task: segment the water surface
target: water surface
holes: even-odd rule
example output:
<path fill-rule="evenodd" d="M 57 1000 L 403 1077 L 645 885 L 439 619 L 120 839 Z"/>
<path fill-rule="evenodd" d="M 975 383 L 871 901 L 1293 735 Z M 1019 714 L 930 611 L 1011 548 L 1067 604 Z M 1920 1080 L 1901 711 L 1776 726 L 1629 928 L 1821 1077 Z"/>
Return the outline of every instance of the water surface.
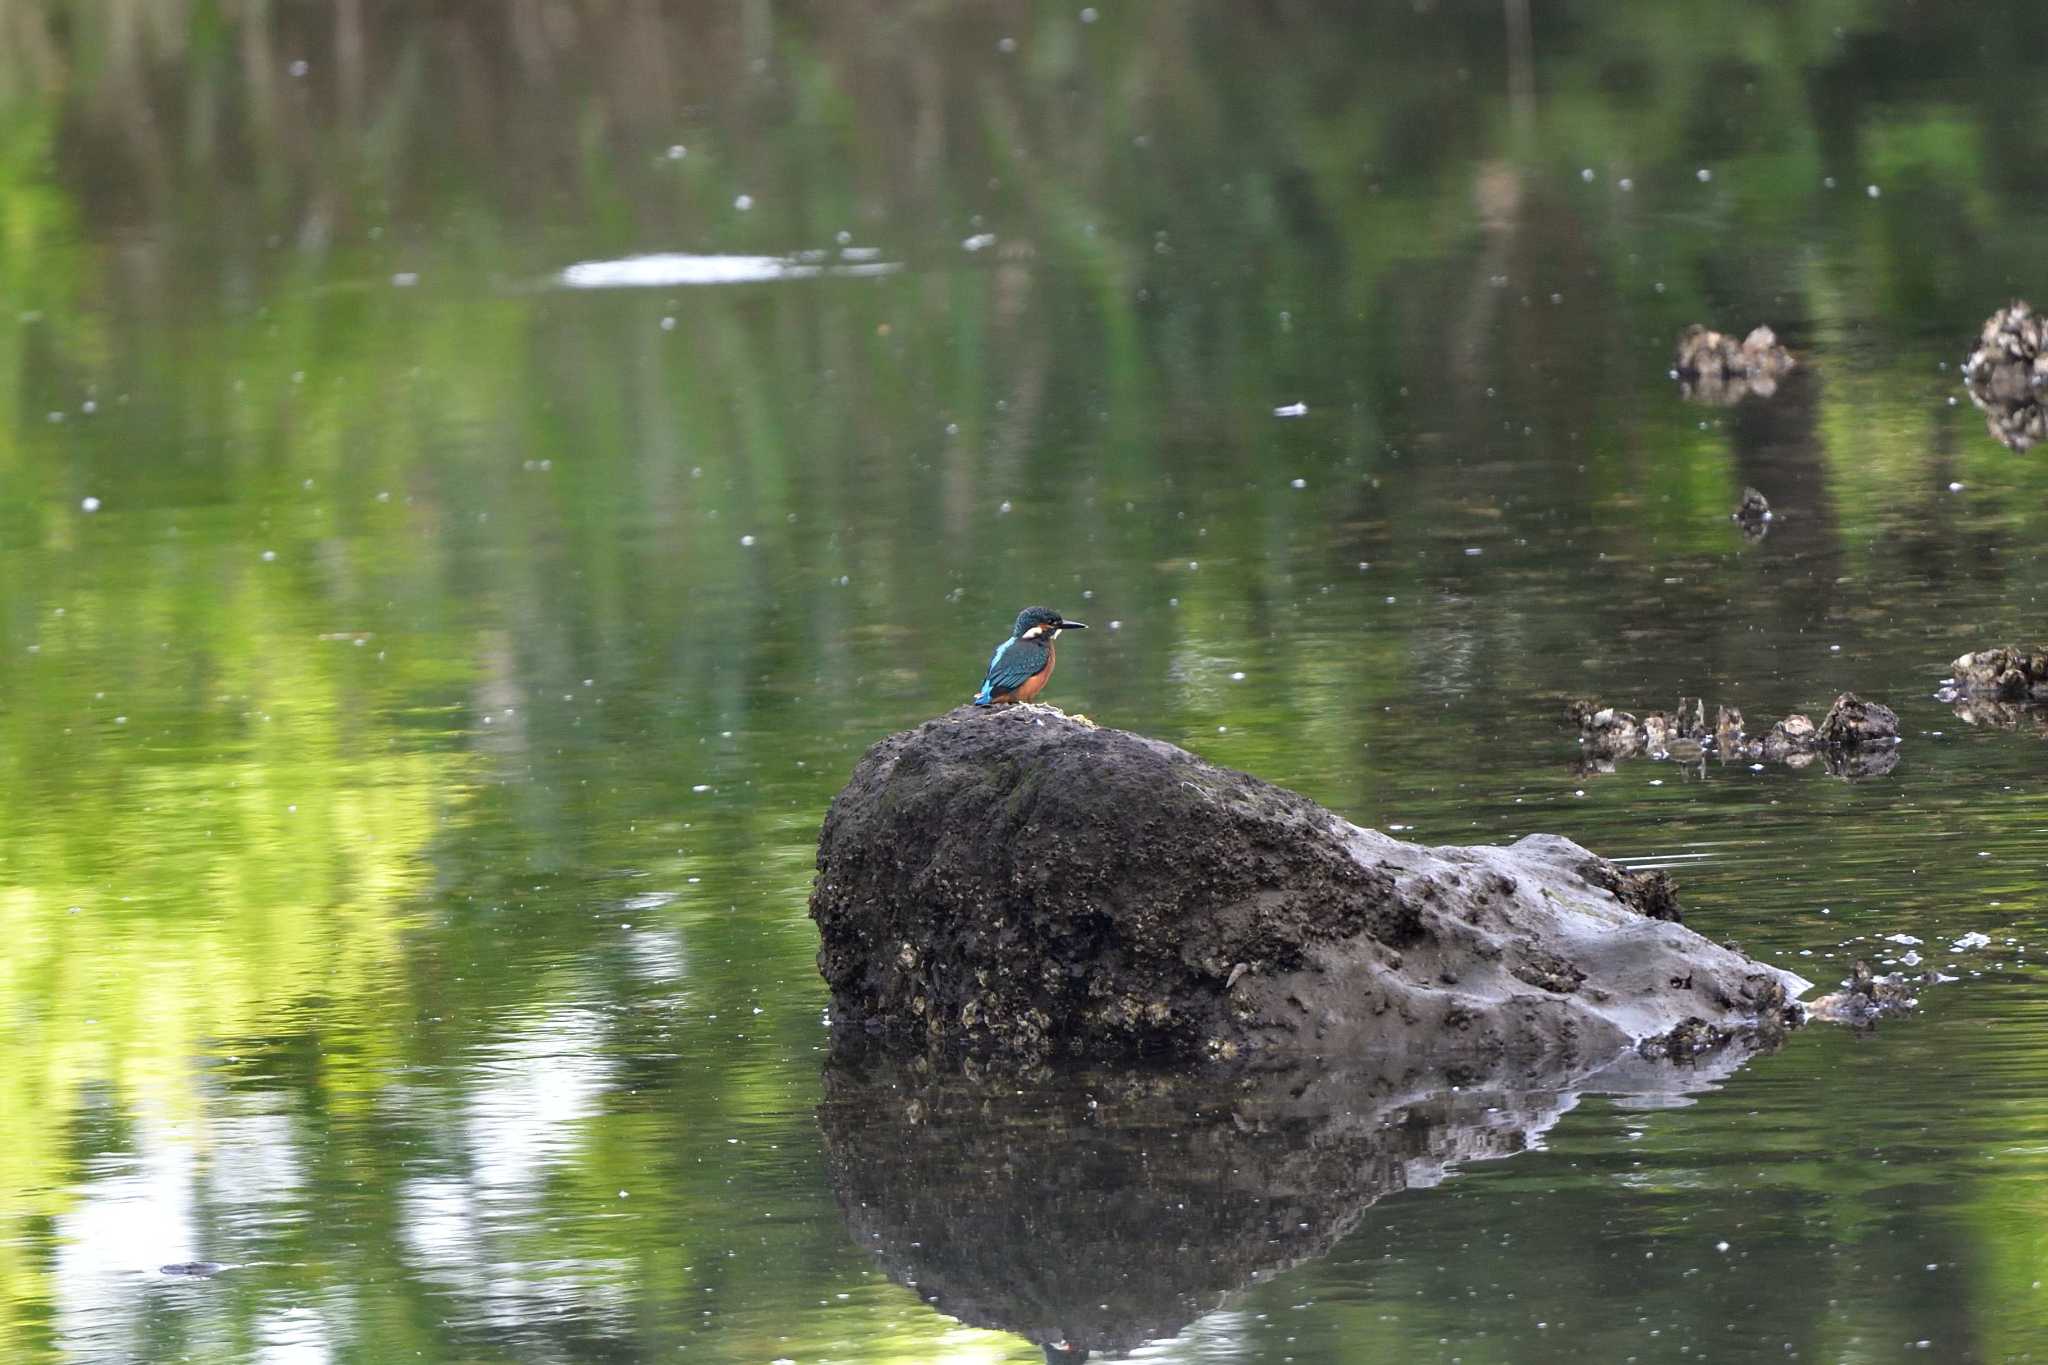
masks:
<path fill-rule="evenodd" d="M 2048 466 L 1993 442 L 1955 374 L 1981 318 L 2016 294 L 2048 302 L 2039 246 L 2048 182 L 2039 6 L 1421 4 L 1341 16 L 1312 5 L 494 4 L 0 4 L 0 1342 L 19 1360 L 1036 1361 L 1059 1315 L 1003 1316 L 933 1285 L 1057 1286 L 1083 1253 L 1074 1213 L 1193 1307 L 1140 1352 L 1155 1361 L 2025 1359 L 2048 1351 L 2048 914 L 2042 731 L 1968 724 L 1931 696 L 1957 652 L 2042 634 Z M 1037 600 L 1083 619 L 1047 699 L 1303 790 L 1354 820 L 1432 842 L 1498 842 L 1543 829 L 1680 877 L 1693 925 L 1822 982 L 1910 951 L 1954 979 L 1874 1037 L 1820 1029 L 1686 1093 L 1544 1090 L 1302 1110 L 1058 1077 L 932 1143 L 911 1190 L 859 1157 L 926 1114 L 960 1121 L 951 1081 L 834 1072 L 806 899 L 817 822 L 867 744 L 964 700 L 1017 608 Z M 1695 694 L 1766 721 L 1851 689 L 1896 707 L 1907 738 L 1887 776 L 1635 761 L 1588 773 L 1558 716 L 1580 694 L 1645 711 Z M 1688 403 L 1666 373 L 1676 333 L 1772 324 L 1803 362 L 1779 393 L 1729 408 Z M 1073 1187 L 938 1252 L 889 1242 L 927 1209 L 977 1211 L 1000 1171 L 1073 1171 Z M 1256 1164 L 1306 1227 L 1229 1222 L 1174 1183 Z M 1150 1186 L 1120 1156 L 1149 1123 L 1182 1162 Z M 1727 520 L 1745 484 L 1779 510 L 1760 542 Z M 1130 1121 L 1089 1135 L 1091 1099 Z"/>

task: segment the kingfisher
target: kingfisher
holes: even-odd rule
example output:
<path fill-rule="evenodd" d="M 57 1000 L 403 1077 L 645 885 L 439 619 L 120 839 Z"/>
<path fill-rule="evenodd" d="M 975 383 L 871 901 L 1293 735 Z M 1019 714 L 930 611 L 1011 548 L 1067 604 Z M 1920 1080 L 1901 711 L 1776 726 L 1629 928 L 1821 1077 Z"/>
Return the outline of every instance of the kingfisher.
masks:
<path fill-rule="evenodd" d="M 1060 612 L 1044 607 L 1028 607 L 1017 616 L 1011 636 L 994 651 L 984 683 L 973 701 L 979 707 L 997 703 L 1030 702 L 1040 693 L 1053 672 L 1055 661 L 1055 640 L 1063 629 L 1087 629 L 1085 623 L 1065 619 Z"/>

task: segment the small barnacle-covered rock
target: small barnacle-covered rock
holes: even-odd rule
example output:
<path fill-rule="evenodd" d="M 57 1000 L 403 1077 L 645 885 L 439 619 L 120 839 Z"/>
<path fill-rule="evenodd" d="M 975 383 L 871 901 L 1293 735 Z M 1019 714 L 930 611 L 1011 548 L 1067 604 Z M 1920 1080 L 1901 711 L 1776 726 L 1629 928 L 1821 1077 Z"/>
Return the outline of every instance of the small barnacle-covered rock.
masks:
<path fill-rule="evenodd" d="M 1895 712 L 1880 703 L 1864 701 L 1851 692 L 1845 692 L 1837 697 L 1819 728 L 1820 739 L 1828 746 L 1847 749 L 1894 743 L 1899 739 L 1899 721 Z"/>
<path fill-rule="evenodd" d="M 1943 692 L 1959 697 L 1967 695 L 2011 702 L 2048 699 L 2048 646 L 2037 645 L 2030 647 L 2004 646 L 1960 655 L 1951 665 L 1951 677 Z"/>
<path fill-rule="evenodd" d="M 1766 496 L 1754 487 L 1745 486 L 1738 504 L 1730 518 L 1736 522 L 1746 537 L 1753 540 L 1762 538 L 1767 532 L 1774 515 Z"/>
<path fill-rule="evenodd" d="M 1873 1026 L 1883 1016 L 1905 1012 L 1916 1006 L 1919 982 L 1903 974 L 1876 975 L 1866 961 L 1858 960 L 1853 964 L 1851 977 L 1842 984 L 1842 989 L 1813 1001 L 1808 1008 L 1811 1018 L 1863 1027 Z"/>
<path fill-rule="evenodd" d="M 1978 343 L 1965 360 L 1963 370 L 1966 388 L 1974 404 L 1985 413 L 1989 434 L 2013 450 L 2023 451 L 2048 437 L 2048 337 L 2048 322 L 2021 299 L 1994 313 L 1985 323 Z"/>
<path fill-rule="evenodd" d="M 1769 326 L 1758 326 L 1739 342 L 1733 337 L 1694 323 L 1678 337 L 1673 369 L 1685 397 L 1729 406 L 1752 394 L 1767 398 L 1775 392 L 1779 382 L 1797 363 Z"/>

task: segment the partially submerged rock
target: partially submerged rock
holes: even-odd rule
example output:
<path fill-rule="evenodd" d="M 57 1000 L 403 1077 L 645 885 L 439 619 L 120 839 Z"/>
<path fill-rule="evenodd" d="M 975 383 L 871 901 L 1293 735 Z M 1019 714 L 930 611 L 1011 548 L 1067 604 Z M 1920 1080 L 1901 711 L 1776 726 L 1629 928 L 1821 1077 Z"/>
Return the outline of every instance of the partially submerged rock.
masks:
<path fill-rule="evenodd" d="M 1737 522 L 1746 538 L 1753 540 L 1761 539 L 1767 532 L 1774 515 L 1766 496 L 1754 487 L 1744 486 L 1738 505 L 1731 514 L 1731 519 Z"/>
<path fill-rule="evenodd" d="M 1363 1056 L 1390 1051 L 1477 1058 L 1551 1055 L 1599 1060 L 1698 1019 L 1736 1032 L 1776 1032 L 1806 983 L 1683 929 L 1666 887 L 1644 886 L 1567 839 L 1534 834 L 1509 847 L 1418 847 L 1350 824 L 1303 797 L 1130 732 L 1083 727 L 1051 708 L 1027 705 L 994 711 L 965 707 L 873 746 L 826 816 L 811 907 L 836 1027 L 862 1029 L 895 1046 L 1011 1058 Z"/>
<path fill-rule="evenodd" d="M 1758 326 L 1739 342 L 1730 336 L 1694 323 L 1681 334 L 1676 345 L 1673 372 L 1685 397 L 1728 406 L 1751 394 L 1766 398 L 1775 393 L 1780 379 L 1794 368 L 1796 361 L 1768 326 Z"/>
<path fill-rule="evenodd" d="M 1850 691 L 1837 697 L 1819 728 L 1819 738 L 1827 746 L 1848 749 L 1895 744 L 1899 738 L 1899 721 L 1895 712 L 1880 703 L 1864 701 Z"/>
<path fill-rule="evenodd" d="M 1853 963 L 1852 976 L 1842 983 L 1842 989 L 1819 998 L 1810 1005 L 1811 1017 L 1821 1021 L 1843 1023 L 1868 1028 L 1885 1016 L 1908 1012 L 1918 1005 L 1918 993 L 1925 980 L 1899 973 L 1879 975 L 1862 959 Z"/>
<path fill-rule="evenodd" d="M 1820 725 L 1800 713 L 1781 718 L 1759 737 L 1746 734 L 1741 710 L 1718 706 L 1712 730 L 1705 725 L 1703 704 L 1698 698 L 1681 698 L 1675 715 L 1652 712 L 1641 718 L 1588 699 L 1568 703 L 1567 718 L 1579 727 L 1582 755 L 1603 762 L 1642 754 L 1655 759 L 1699 760 L 1710 753 L 1724 760 L 1765 761 L 1801 766 L 1824 757 L 1830 772 L 1840 776 L 1863 777 L 1889 771 L 1897 762 L 1898 718 L 1889 708 L 1845 692 L 1837 697 Z"/>
<path fill-rule="evenodd" d="M 2048 646 L 2037 645 L 2030 647 L 2000 647 L 1961 655 L 1951 665 L 1951 677 L 1942 687 L 1944 701 L 1970 696 L 2006 702 L 2048 701 Z"/>
<path fill-rule="evenodd" d="M 1989 434 L 2013 450 L 2023 451 L 2048 437 L 2048 409 L 2043 402 L 2048 390 L 2048 322 L 2021 299 L 1994 313 L 1984 324 L 1977 347 L 1966 358 L 1963 369 L 1966 388 L 1974 404 L 1985 413 Z"/>

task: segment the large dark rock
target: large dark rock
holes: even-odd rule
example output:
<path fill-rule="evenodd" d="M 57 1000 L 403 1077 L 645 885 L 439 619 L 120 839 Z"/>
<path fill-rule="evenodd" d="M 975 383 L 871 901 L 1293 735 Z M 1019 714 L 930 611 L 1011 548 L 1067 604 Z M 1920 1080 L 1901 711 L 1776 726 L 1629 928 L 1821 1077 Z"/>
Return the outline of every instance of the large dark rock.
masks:
<path fill-rule="evenodd" d="M 812 908 L 836 1027 L 865 1030 L 894 1045 L 1013 1058 L 1363 1056 L 1392 1051 L 1429 1056 L 1609 1058 L 1632 1046 L 1676 1038 L 1681 1048 L 1783 1026 L 1806 982 L 1706 940 L 1678 923 L 1667 883 L 1623 872 L 1562 837 L 1535 834 L 1507 847 L 1419 847 L 1352 825 L 1302 797 L 1160 742 L 1033 707 L 962 708 L 873 746 L 832 805 L 821 835 Z"/>

